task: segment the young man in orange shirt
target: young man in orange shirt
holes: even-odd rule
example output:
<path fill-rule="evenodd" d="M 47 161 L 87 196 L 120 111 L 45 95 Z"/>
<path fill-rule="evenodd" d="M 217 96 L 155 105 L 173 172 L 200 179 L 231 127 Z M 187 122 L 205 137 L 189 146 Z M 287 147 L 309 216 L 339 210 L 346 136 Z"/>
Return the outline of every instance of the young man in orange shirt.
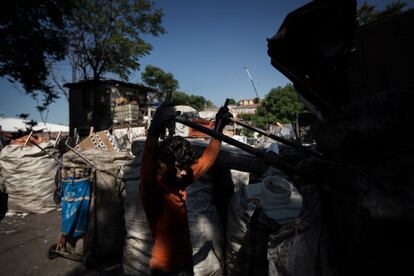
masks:
<path fill-rule="evenodd" d="M 196 160 L 193 148 L 189 142 L 180 136 L 167 137 L 163 142 L 157 143 L 161 133 L 165 128 L 165 123 L 177 114 L 172 106 L 161 106 L 157 109 L 149 129 L 142 160 L 141 171 L 140 195 L 153 237 L 153 247 L 151 253 L 150 267 L 152 275 L 193 275 L 192 252 L 188 223 L 185 188 L 205 173 L 214 163 L 219 153 L 221 142 L 215 138 L 211 138 L 210 142 L 200 158 Z M 215 130 L 221 132 L 230 119 L 231 115 L 226 107 L 222 107 L 216 115 Z"/>

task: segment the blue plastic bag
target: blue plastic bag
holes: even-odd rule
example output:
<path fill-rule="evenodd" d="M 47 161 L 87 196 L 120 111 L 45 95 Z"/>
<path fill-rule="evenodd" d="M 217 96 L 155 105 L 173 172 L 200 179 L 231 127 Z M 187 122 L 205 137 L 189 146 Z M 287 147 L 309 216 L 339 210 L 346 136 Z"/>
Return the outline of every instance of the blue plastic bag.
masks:
<path fill-rule="evenodd" d="M 78 179 L 71 177 L 69 177 L 62 180 L 62 199 L 61 203 L 62 211 L 62 216 L 61 233 L 66 236 L 77 237 L 82 236 L 87 230 L 88 226 L 90 202 L 91 202 L 91 183 L 89 178 L 84 178 Z"/>

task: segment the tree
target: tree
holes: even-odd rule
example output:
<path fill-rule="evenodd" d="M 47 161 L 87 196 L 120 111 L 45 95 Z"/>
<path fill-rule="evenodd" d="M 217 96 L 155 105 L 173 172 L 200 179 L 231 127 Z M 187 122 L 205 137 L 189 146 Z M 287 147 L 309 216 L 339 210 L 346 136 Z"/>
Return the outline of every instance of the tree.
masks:
<path fill-rule="evenodd" d="M 165 32 L 161 24 L 163 14 L 160 9 L 155 9 L 153 2 L 146 0 L 75 0 L 71 1 L 55 0 L 17 0 L 4 2 L 0 11 L 0 36 L 2 40 L 0 47 L 0 76 L 7 76 L 10 81 L 21 83 L 26 93 L 36 99 L 43 94 L 44 99 L 40 107 L 43 112 L 47 105 L 59 97 L 59 91 L 65 93 L 64 89 L 60 84 L 59 77 L 53 74 L 53 64 L 66 58 L 71 63 L 73 71 L 72 81 L 103 78 L 109 74 L 115 75 L 123 80 L 127 80 L 133 71 L 139 69 L 139 59 L 151 52 L 152 46 L 143 40 L 142 35 L 152 35 L 157 36 Z"/>
<path fill-rule="evenodd" d="M 283 87 L 279 87 L 271 89 L 271 90 L 260 103 L 255 114 L 244 117 L 241 118 L 252 121 L 254 125 L 265 130 L 268 124 L 274 124 L 277 122 L 288 123 L 296 119 L 296 114 L 304 111 L 305 109 L 304 105 L 299 101 L 297 94 L 292 84 L 288 84 Z"/>
<path fill-rule="evenodd" d="M 379 21 L 397 14 L 400 14 L 407 5 L 408 4 L 402 1 L 398 0 L 387 5 L 383 11 L 379 11 L 375 10 L 376 6 L 369 4 L 365 1 L 357 10 L 357 21 L 360 26 L 364 25 Z"/>
<path fill-rule="evenodd" d="M 29 118 L 30 114 L 26 113 L 19 113 L 21 114 L 17 114 L 16 116 L 23 120 L 27 120 Z"/>
<path fill-rule="evenodd" d="M 25 113 L 21 113 L 16 115 L 18 118 L 22 119 L 24 124 L 25 124 L 26 129 L 17 129 L 17 132 L 12 135 L 12 139 L 19 138 L 30 133 L 32 130 L 33 132 L 33 128 L 38 125 L 38 123 L 32 119 L 29 119 L 30 115 L 31 114 Z"/>
<path fill-rule="evenodd" d="M 141 75 L 141 78 L 145 85 L 158 90 L 163 93 L 160 100 L 162 101 L 166 91 L 172 91 L 172 102 L 176 105 L 187 105 L 191 106 L 197 110 L 200 111 L 209 106 L 213 106 L 213 103 L 201 96 L 193 95 L 189 95 L 184 92 L 175 91 L 179 88 L 179 83 L 174 77 L 172 73 L 166 72 L 160 68 L 151 65 L 147 65 Z"/>
<path fill-rule="evenodd" d="M 213 106 L 213 103 L 202 96 L 194 95 L 189 95 L 184 92 L 180 92 L 176 91 L 172 93 L 172 102 L 176 105 L 187 105 L 192 107 L 199 111 L 203 110 L 205 107 L 209 107 Z"/>
<path fill-rule="evenodd" d="M 235 99 L 231 98 L 229 98 L 229 100 L 228 104 L 231 105 L 237 105 L 237 103 Z"/>
<path fill-rule="evenodd" d="M 141 74 L 141 78 L 144 83 L 148 86 L 158 90 L 159 92 L 175 91 L 178 89 L 179 85 L 178 81 L 174 78 L 173 74 L 168 72 L 168 73 L 164 71 L 160 68 L 150 65 L 147 65 L 144 70 Z"/>
<path fill-rule="evenodd" d="M 206 99 L 202 96 L 196 95 L 190 95 L 189 97 L 189 101 L 188 105 L 192 106 L 193 107 L 198 111 L 200 111 L 202 110 L 206 107 L 211 107 L 213 106 L 212 102 Z"/>
<path fill-rule="evenodd" d="M 151 45 L 143 40 L 142 35 L 147 34 L 155 36 L 165 33 L 165 31 L 161 24 L 163 13 L 160 9 L 154 9 L 154 3 L 147 0 L 77 0 L 76 10 L 67 19 L 69 37 L 71 42 L 69 46 L 69 57 L 75 72 L 80 72 L 83 80 L 89 79 L 98 80 L 108 74 L 114 74 L 123 80 L 127 81 L 131 73 L 140 68 L 139 59 L 144 56 L 149 54 L 152 49 Z"/>
<path fill-rule="evenodd" d="M 65 30 L 64 16 L 70 14 L 72 10 L 71 1 L 49 0 L 35 0 L 31 1 L 21 0 L 5 1 L 0 10 L 0 36 L 2 39 L 0 45 L 0 77 L 6 76 L 9 81 L 21 83 L 26 93 L 36 99 L 39 95 L 43 96 L 43 105 L 47 105 L 54 101 L 58 96 L 48 78 L 51 71 L 53 63 L 64 59 L 66 52 L 66 48 L 67 38 Z"/>

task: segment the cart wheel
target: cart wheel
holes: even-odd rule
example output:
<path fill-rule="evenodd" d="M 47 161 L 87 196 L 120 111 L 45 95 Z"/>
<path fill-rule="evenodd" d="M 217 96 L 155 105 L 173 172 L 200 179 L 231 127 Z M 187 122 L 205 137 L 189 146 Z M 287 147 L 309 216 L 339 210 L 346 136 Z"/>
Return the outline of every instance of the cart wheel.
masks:
<path fill-rule="evenodd" d="M 48 259 L 51 260 L 52 260 L 58 257 L 59 255 L 60 254 L 56 253 L 57 244 L 53 244 L 49 249 L 47 255 Z"/>
<path fill-rule="evenodd" d="M 82 261 L 84 265 L 87 269 L 91 268 L 95 265 L 96 261 L 95 257 L 94 256 L 91 252 L 87 252 L 83 258 L 83 261 Z"/>
<path fill-rule="evenodd" d="M 59 205 L 61 202 L 61 194 L 59 190 L 56 190 L 53 195 L 53 198 L 56 205 Z"/>

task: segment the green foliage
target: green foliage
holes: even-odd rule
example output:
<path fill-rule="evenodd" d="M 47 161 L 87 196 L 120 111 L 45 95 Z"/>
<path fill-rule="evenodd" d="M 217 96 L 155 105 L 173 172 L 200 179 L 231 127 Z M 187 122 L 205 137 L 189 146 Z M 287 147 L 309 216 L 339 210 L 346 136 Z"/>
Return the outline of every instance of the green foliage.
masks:
<path fill-rule="evenodd" d="M 21 119 L 23 120 L 27 120 L 29 118 L 30 114 L 26 113 L 19 113 L 21 114 L 17 114 L 16 116 Z"/>
<path fill-rule="evenodd" d="M 165 32 L 161 24 L 163 13 L 160 9 L 154 9 L 154 3 L 146 0 L 77 0 L 76 8 L 71 16 L 67 17 L 68 29 L 70 40 L 70 53 L 73 64 L 81 73 L 83 79 L 99 79 L 109 73 L 114 74 L 127 81 L 131 73 L 139 68 L 139 59 L 144 56 L 149 54 L 152 48 L 150 44 L 144 41 L 142 37 L 143 34 L 150 34 L 156 36 Z"/>
<path fill-rule="evenodd" d="M 377 11 L 375 5 L 372 5 L 365 2 L 357 9 L 357 21 L 360 26 L 364 25 L 379 21 L 395 15 L 400 14 L 407 5 L 407 3 L 399 0 L 386 5 L 385 9 L 382 11 Z"/>
<path fill-rule="evenodd" d="M 209 107 L 213 106 L 212 102 L 206 99 L 202 96 L 194 95 L 189 95 L 184 92 L 175 91 L 172 95 L 172 102 L 176 105 L 187 105 L 192 107 L 199 111 L 203 110 L 205 107 Z"/>
<path fill-rule="evenodd" d="M 144 70 L 141 74 L 142 81 L 148 86 L 156 89 L 164 93 L 168 91 L 174 91 L 178 89 L 179 85 L 178 81 L 175 79 L 172 73 L 168 73 L 157 67 L 151 65 L 147 65 Z"/>
<path fill-rule="evenodd" d="M 229 105 L 237 105 L 237 103 L 235 99 L 231 98 L 229 98 L 228 106 Z"/>
<path fill-rule="evenodd" d="M 127 81 L 131 73 L 139 68 L 139 59 L 150 53 L 152 46 L 143 39 L 142 35 L 150 35 L 157 36 L 166 32 L 161 25 L 163 11 L 154 8 L 154 3 L 148 0 L 74 0 L 70 1 L 56 0 L 16 0 L 4 2 L 0 11 L 0 36 L 3 40 L 0 44 L 0 76 L 7 76 L 10 81 L 21 83 L 26 93 L 31 95 L 36 101 L 40 95 L 44 96 L 43 103 L 39 106 L 40 110 L 45 110 L 46 106 L 59 97 L 55 86 L 50 81 L 53 64 L 66 58 L 71 62 L 73 70 L 73 81 L 77 81 L 76 73 L 80 73 L 81 79 L 100 79 L 109 74 L 117 76 L 123 80 Z"/>
<path fill-rule="evenodd" d="M 255 114 L 240 114 L 239 113 L 238 118 L 244 121 L 253 121 L 253 118 L 257 115 Z"/>
<path fill-rule="evenodd" d="M 249 129 L 243 128 L 240 133 L 242 135 L 248 137 L 254 137 L 254 134 L 255 132 Z"/>
<path fill-rule="evenodd" d="M 164 96 L 166 91 L 172 91 L 172 102 L 176 105 L 186 105 L 190 106 L 194 108 L 198 111 L 200 111 L 207 107 L 213 106 L 213 103 L 201 96 L 193 95 L 189 95 L 184 92 L 175 91 L 179 88 L 178 82 L 174 77 L 172 73 L 166 73 L 161 69 L 157 67 L 151 65 L 147 65 L 141 75 L 143 82 L 148 86 L 156 89 L 162 92 Z M 160 100 L 163 101 L 162 97 Z"/>
<path fill-rule="evenodd" d="M 250 123 L 254 123 L 254 126 L 261 128 L 263 128 L 257 125 L 258 121 L 257 119 L 258 119 L 256 114 L 239 114 L 237 118 L 241 120 Z M 251 130 L 246 128 L 243 128 L 240 134 L 249 137 L 253 137 L 254 133 L 255 132 Z"/>
<path fill-rule="evenodd" d="M 172 101 L 174 104 L 175 105 L 188 105 L 189 101 L 189 95 L 183 92 L 175 91 L 172 94 Z"/>
<path fill-rule="evenodd" d="M 18 129 L 19 136 L 18 137 L 25 135 L 29 133 L 34 129 L 32 128 L 38 125 L 38 123 L 32 119 L 29 119 L 30 115 L 31 114 L 25 113 L 21 113 L 16 115 L 18 118 L 22 119 L 25 125 L 26 129 Z"/>
<path fill-rule="evenodd" d="M 242 120 L 250 122 L 255 126 L 262 129 L 267 129 L 268 124 L 274 124 L 277 122 L 288 123 L 296 119 L 296 114 L 304 111 L 305 107 L 299 100 L 297 94 L 294 89 L 292 84 L 287 84 L 286 86 L 282 87 L 273 88 L 260 103 L 255 114 L 242 114 L 238 116 Z"/>
<path fill-rule="evenodd" d="M 25 90 L 25 92 L 35 99 L 39 96 L 43 96 L 43 105 L 47 105 L 54 101 L 58 96 L 53 87 L 48 81 L 49 74 L 53 63 L 64 59 L 67 48 L 67 39 L 63 17 L 70 14 L 72 10 L 72 1 L 48 0 L 38 0 L 34 1 L 20 0 L 4 1 L 0 13 L 0 35 L 1 39 L 0 48 L 0 77 L 7 76 L 8 80 L 12 82 L 19 82 Z"/>
<path fill-rule="evenodd" d="M 296 114 L 302 112 L 305 108 L 303 104 L 299 100 L 296 92 L 294 89 L 292 84 L 287 84 L 286 86 L 282 87 L 273 88 L 266 96 L 264 100 L 259 104 L 256 114 L 258 116 L 264 118 L 260 121 L 270 124 L 269 123 L 273 124 L 277 122 L 287 123 L 292 121 L 296 119 Z"/>

